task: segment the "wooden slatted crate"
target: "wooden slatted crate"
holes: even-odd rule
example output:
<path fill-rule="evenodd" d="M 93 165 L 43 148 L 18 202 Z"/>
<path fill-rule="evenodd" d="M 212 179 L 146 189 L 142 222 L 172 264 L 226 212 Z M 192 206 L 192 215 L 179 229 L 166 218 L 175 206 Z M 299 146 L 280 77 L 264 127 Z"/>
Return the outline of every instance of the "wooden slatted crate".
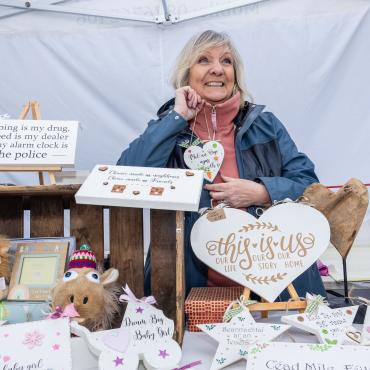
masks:
<path fill-rule="evenodd" d="M 0 233 L 12 238 L 24 238 L 24 228 L 25 212 L 29 210 L 30 214 L 30 237 L 64 237 L 65 222 L 69 218 L 65 216 L 65 210 L 70 210 L 69 223 L 70 235 L 76 237 L 77 246 L 88 243 L 96 255 L 98 262 L 103 263 L 104 259 L 104 207 L 100 206 L 76 204 L 74 197 L 80 185 L 42 185 L 38 186 L 0 186 Z M 176 211 L 151 210 L 150 218 L 151 226 L 151 233 L 152 293 L 156 298 L 159 306 L 167 316 L 175 320 L 176 334 L 176 340 L 182 342 L 184 323 L 184 278 L 183 245 L 184 219 L 183 212 Z M 110 266 L 117 268 L 120 274 L 119 284 L 123 286 L 127 283 L 134 292 L 137 297 L 142 297 L 144 293 L 144 248 L 143 225 L 143 209 L 134 208 L 109 207 Z"/>

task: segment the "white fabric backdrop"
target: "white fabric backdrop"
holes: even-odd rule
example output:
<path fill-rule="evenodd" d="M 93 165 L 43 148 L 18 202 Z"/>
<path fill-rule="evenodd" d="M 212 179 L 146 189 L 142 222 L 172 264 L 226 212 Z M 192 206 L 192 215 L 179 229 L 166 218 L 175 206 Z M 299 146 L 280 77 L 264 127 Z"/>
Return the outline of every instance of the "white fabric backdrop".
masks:
<path fill-rule="evenodd" d="M 368 38 L 370 33 L 370 4 L 364 0 L 270 0 L 242 8 L 186 22 L 168 26 L 119 21 L 93 17 L 34 12 L 0 19 L 0 114 L 9 113 L 12 118 L 17 117 L 23 104 L 32 98 L 40 101 L 42 118 L 51 119 L 75 119 L 81 122 L 76 169 L 90 169 L 96 163 L 115 163 L 121 152 L 133 138 L 143 131 L 148 120 L 155 115 L 157 108 L 173 94 L 168 78 L 173 61 L 186 41 L 194 32 L 209 29 L 227 31 L 233 38 L 245 62 L 247 83 L 256 103 L 264 104 L 283 121 L 300 149 L 308 154 L 315 163 L 320 180 L 327 185 L 341 184 L 351 177 L 356 177 L 365 182 L 370 183 L 370 146 L 368 142 L 370 135 L 370 72 L 370 50 Z M 36 177 L 32 175 L 1 174 L 0 182 L 36 182 Z M 197 2 L 171 1 L 172 10 L 181 13 L 194 10 Z M 141 11 L 149 13 L 156 11 L 158 3 L 148 0 L 139 7 L 132 5 L 131 14 Z M 88 1 L 78 1 L 79 5 L 87 5 Z"/>

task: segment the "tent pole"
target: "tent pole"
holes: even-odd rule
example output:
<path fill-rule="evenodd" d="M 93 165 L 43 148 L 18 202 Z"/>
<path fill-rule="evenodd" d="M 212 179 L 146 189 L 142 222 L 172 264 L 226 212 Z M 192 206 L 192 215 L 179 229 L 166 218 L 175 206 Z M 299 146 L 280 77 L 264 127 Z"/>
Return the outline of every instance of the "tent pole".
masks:
<path fill-rule="evenodd" d="M 171 20 L 170 14 L 169 13 L 167 4 L 166 0 L 162 0 L 162 5 L 164 13 L 165 20 L 168 22 L 172 21 Z"/>
<path fill-rule="evenodd" d="M 35 10 L 69 14 L 78 15 L 83 15 L 114 19 L 136 21 L 151 23 L 160 23 L 160 19 L 155 19 L 149 16 L 142 16 L 138 15 L 136 16 L 132 16 L 125 14 L 119 15 L 116 11 L 114 12 L 87 10 L 70 7 L 66 5 L 55 6 L 47 4 L 32 3 L 32 0 L 24 2 L 25 1 L 9 0 L 0 0 L 0 6 L 10 7 L 14 9 L 31 10 Z"/>
<path fill-rule="evenodd" d="M 176 23 L 197 18 L 214 14 L 234 9 L 245 7 L 249 5 L 253 5 L 262 2 L 271 1 L 269 0 L 236 0 L 227 4 L 215 5 L 210 8 L 202 9 L 183 15 L 179 15 L 171 14 L 171 22 Z"/>

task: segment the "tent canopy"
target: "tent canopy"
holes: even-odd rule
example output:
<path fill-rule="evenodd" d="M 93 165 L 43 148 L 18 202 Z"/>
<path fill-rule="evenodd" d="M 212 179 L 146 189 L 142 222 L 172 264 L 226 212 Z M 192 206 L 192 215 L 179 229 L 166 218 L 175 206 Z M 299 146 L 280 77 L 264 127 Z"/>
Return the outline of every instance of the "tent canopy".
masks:
<path fill-rule="evenodd" d="M 168 81 L 174 61 L 185 42 L 197 31 L 208 29 L 229 32 L 245 62 L 247 85 L 256 103 L 264 104 L 282 120 L 300 149 L 308 153 L 315 163 L 320 180 L 327 184 L 342 184 L 350 177 L 357 177 L 368 183 L 370 179 L 364 159 L 370 157 L 370 146 L 368 145 L 370 112 L 368 108 L 370 77 L 368 70 L 370 59 L 370 49 L 366 47 L 370 30 L 369 2 L 365 0 L 274 0 L 256 1 L 210 0 L 124 0 L 71 0 L 67 1 L 33 0 L 27 9 L 23 0 L 0 0 L 0 54 L 3 58 L 0 73 L 0 114 L 7 113 L 12 117 L 17 117 L 23 104 L 32 98 L 40 101 L 42 117 L 49 119 L 75 119 L 80 121 L 82 127 L 76 165 L 77 169 L 89 169 L 96 163 L 115 163 L 122 149 L 141 132 L 163 102 L 173 96 L 173 90 Z M 186 21 L 157 23 L 153 19 L 165 16 L 165 7 L 171 16 Z M 67 7 L 75 11 L 67 14 L 53 11 L 36 10 L 37 7 Z M 109 13 L 132 20 L 101 17 L 96 13 Z M 4 181 L 17 181 L 15 174 L 2 174 Z M 148 16 L 152 22 L 133 21 Z M 192 18 L 199 11 L 210 15 Z M 106 144 L 100 143 L 103 134 Z"/>

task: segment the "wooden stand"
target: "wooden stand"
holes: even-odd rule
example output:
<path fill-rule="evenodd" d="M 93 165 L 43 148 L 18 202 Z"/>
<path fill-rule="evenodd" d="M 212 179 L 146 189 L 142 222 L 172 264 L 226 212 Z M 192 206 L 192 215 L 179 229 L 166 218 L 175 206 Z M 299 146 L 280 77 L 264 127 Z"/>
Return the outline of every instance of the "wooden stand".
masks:
<path fill-rule="evenodd" d="M 253 304 L 248 306 L 250 311 L 261 311 L 262 318 L 268 318 L 268 312 L 271 311 L 297 310 L 301 313 L 306 309 L 307 303 L 308 302 L 300 300 L 299 296 L 296 290 L 293 285 L 294 284 L 289 284 L 287 288 L 290 295 L 292 299 L 291 301 L 283 302 L 272 302 L 272 303 L 262 300 L 262 302 Z M 251 291 L 249 288 L 244 288 L 243 295 L 245 299 L 249 299 Z"/>
<path fill-rule="evenodd" d="M 44 180 L 43 171 L 48 172 L 50 183 L 56 185 L 55 172 L 59 172 L 62 170 L 61 166 L 41 166 L 43 167 L 35 166 L 0 166 L 0 171 L 17 172 L 38 172 L 39 181 L 40 185 L 44 185 Z M 41 118 L 39 107 L 39 103 L 36 101 L 30 101 L 24 105 L 19 117 L 20 120 L 24 120 L 31 109 L 32 113 L 32 120 L 40 120 Z"/>

